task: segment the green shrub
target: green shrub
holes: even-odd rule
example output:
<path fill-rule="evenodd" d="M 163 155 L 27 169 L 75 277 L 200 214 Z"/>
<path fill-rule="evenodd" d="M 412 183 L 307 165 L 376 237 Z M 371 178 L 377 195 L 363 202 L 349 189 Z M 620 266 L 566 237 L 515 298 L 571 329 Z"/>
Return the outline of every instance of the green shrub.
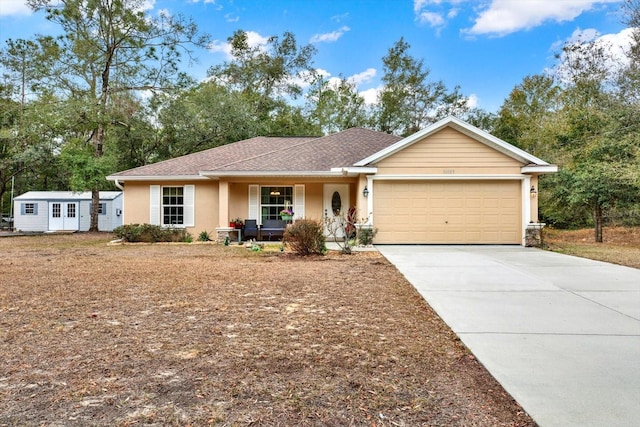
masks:
<path fill-rule="evenodd" d="M 299 255 L 322 254 L 326 253 L 325 240 L 323 232 L 323 226 L 321 222 L 308 219 L 300 219 L 291 224 L 285 231 L 283 238 L 283 242 L 289 245 L 294 253 Z"/>
<path fill-rule="evenodd" d="M 198 237 L 198 241 L 204 242 L 211 241 L 210 234 L 205 230 L 200 233 Z"/>
<path fill-rule="evenodd" d="M 377 233 L 377 229 L 372 228 L 368 227 L 363 227 L 358 230 L 357 238 L 360 245 L 367 246 L 372 244 L 374 238 Z"/>
<path fill-rule="evenodd" d="M 129 224 L 117 227 L 114 231 L 115 236 L 127 242 L 190 242 L 192 239 L 190 234 L 184 229 L 171 227 L 167 228 L 155 225 L 147 224 Z"/>

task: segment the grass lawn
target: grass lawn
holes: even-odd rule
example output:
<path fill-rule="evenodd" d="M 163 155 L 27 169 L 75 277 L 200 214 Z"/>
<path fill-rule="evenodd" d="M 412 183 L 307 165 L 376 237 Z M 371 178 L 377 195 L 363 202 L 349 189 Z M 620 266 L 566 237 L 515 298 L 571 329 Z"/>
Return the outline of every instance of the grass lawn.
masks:
<path fill-rule="evenodd" d="M 300 258 L 287 253 L 256 254 L 240 248 L 202 244 L 108 245 L 111 236 L 102 234 L 64 235 L 2 238 L 0 246 L 0 425 L 61 425 L 298 426 L 535 426 L 525 413 L 473 357 L 391 264 L 376 253 Z"/>
<path fill-rule="evenodd" d="M 603 243 L 594 243 L 594 229 L 572 230 L 564 230 L 544 229 L 545 246 L 554 251 L 596 260 L 604 261 L 636 268 L 640 268 L 640 227 L 605 227 L 603 233 Z"/>

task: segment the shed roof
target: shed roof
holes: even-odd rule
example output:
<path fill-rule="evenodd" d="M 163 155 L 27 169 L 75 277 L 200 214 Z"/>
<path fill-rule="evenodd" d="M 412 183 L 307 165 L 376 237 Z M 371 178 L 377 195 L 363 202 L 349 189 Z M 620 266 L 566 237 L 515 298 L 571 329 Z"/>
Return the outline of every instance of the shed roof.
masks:
<path fill-rule="evenodd" d="M 55 191 L 30 191 L 14 198 L 16 200 L 92 200 L 91 192 Z M 122 195 L 122 191 L 100 191 L 100 200 L 112 200 Z"/>

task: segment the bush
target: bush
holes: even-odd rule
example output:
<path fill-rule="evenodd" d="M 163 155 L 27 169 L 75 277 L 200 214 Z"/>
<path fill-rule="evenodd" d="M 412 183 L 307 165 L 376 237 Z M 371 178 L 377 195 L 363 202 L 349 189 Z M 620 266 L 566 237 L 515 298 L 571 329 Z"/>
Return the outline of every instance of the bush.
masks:
<path fill-rule="evenodd" d="M 114 231 L 115 236 L 127 242 L 191 242 L 191 236 L 185 229 L 179 228 L 167 228 L 149 224 L 129 224 L 117 227 Z"/>
<path fill-rule="evenodd" d="M 322 254 L 326 253 L 325 240 L 323 232 L 323 226 L 321 222 L 307 219 L 300 219 L 291 224 L 285 231 L 283 238 L 283 242 L 289 245 L 294 253 L 299 255 Z"/>
<path fill-rule="evenodd" d="M 209 234 L 207 231 L 203 231 L 199 234 L 198 239 L 198 241 L 205 242 L 211 241 L 211 239 Z"/>
<path fill-rule="evenodd" d="M 360 245 L 367 246 L 372 244 L 373 240 L 373 239 L 377 233 L 377 229 L 372 228 L 368 227 L 363 227 L 358 230 L 358 234 L 357 237 Z"/>

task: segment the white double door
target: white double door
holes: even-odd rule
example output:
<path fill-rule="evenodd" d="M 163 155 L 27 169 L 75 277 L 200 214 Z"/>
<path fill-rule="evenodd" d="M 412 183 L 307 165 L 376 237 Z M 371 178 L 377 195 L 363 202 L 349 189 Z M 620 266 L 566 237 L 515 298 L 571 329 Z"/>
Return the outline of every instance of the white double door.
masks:
<path fill-rule="evenodd" d="M 49 231 L 58 231 L 62 230 L 69 231 L 75 231 L 79 230 L 79 223 L 78 202 L 49 202 Z"/>

